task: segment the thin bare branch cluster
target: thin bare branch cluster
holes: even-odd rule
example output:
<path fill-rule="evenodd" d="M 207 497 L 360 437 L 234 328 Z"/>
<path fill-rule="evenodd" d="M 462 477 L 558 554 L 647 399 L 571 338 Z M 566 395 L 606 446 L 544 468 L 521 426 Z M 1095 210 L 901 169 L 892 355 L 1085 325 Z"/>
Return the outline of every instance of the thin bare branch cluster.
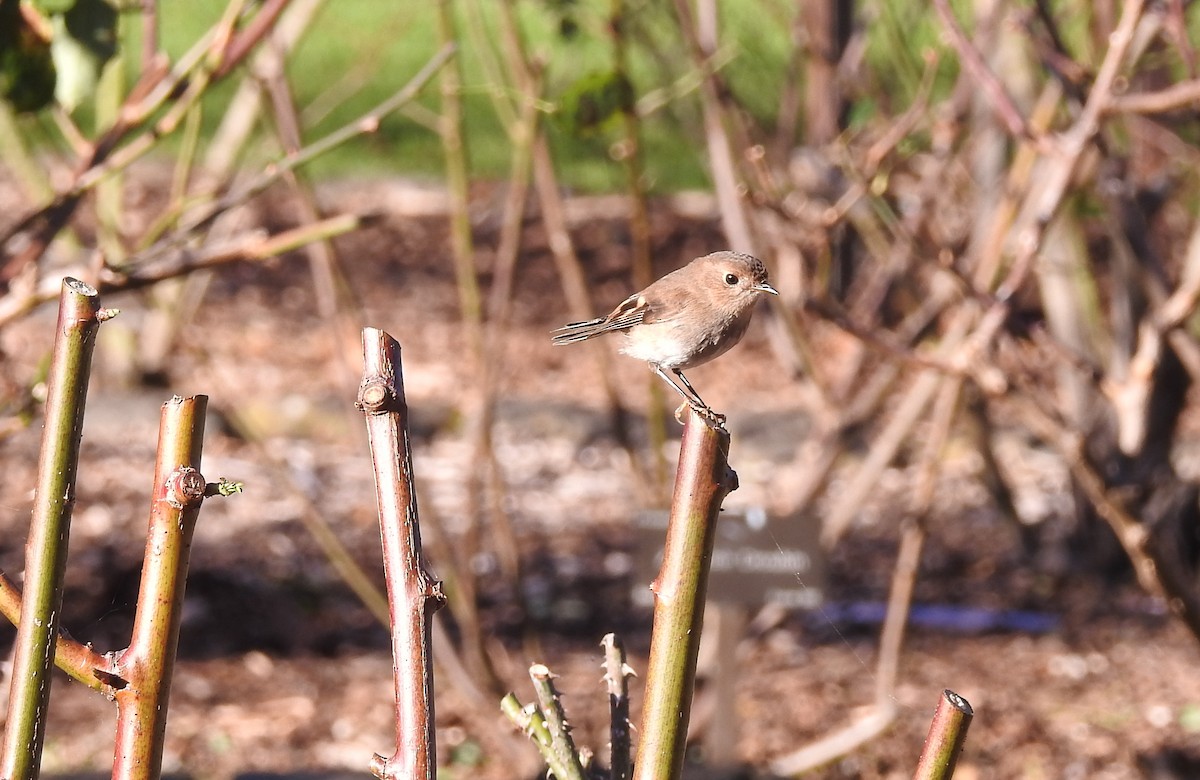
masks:
<path fill-rule="evenodd" d="M 884 74 L 870 70 L 861 55 L 863 30 L 847 32 L 820 14 L 796 12 L 813 57 L 839 61 L 838 89 L 826 91 L 841 116 L 854 100 L 872 101 L 874 114 L 835 135 L 805 134 L 805 117 L 778 117 L 775 125 L 756 120 L 735 88 L 704 65 L 722 45 L 714 3 L 678 1 L 675 6 L 694 70 L 707 73 L 698 91 L 707 155 L 725 232 L 731 246 L 767 257 L 774 279 L 803 279 L 804 290 L 775 306 L 771 340 L 783 364 L 803 386 L 815 433 L 780 470 L 772 510 L 787 517 L 822 509 L 823 541 L 832 546 L 850 533 L 886 471 L 907 462 L 912 479 L 883 644 L 874 709 L 850 728 L 777 763 L 777 771 L 790 774 L 831 759 L 882 730 L 892 717 L 896 664 L 929 518 L 938 515 L 935 487 L 951 438 L 967 434 L 978 448 L 996 508 L 1016 517 L 1008 477 L 995 454 L 998 419 L 1059 452 L 1078 488 L 1080 540 L 1096 537 L 1088 517 L 1111 528 L 1146 590 L 1163 598 L 1200 639 L 1200 567 L 1178 540 L 1197 518 L 1196 487 L 1176 471 L 1170 452 L 1200 367 L 1196 338 L 1196 239 L 1167 216 L 1195 203 L 1196 176 L 1166 161 L 1196 152 L 1189 124 L 1199 103 L 1194 54 L 1171 7 L 1134 0 L 1094 6 L 1087 40 L 1065 32 L 1051 5 L 988 4 L 978 17 L 960 17 L 963 7 L 936 0 L 925 19 L 940 35 L 938 47 L 894 56 L 920 55 L 918 66 Z M 891 107 L 876 92 L 881 79 L 908 73 L 909 104 Z M 866 455 L 843 458 L 862 431 L 869 431 Z M 799 112 L 800 101 L 783 96 L 780 105 Z M 1072 551 L 1086 568 L 1086 545 Z"/>
<path fill-rule="evenodd" d="M 90 139 L 65 111 L 55 109 L 56 122 L 69 143 L 70 154 L 50 165 L 14 167 L 23 173 L 27 190 L 50 194 L 21 217 L 0 237 L 0 327 L 54 297 L 63 277 L 78 276 L 104 292 L 141 287 L 237 261 L 255 261 L 299 251 L 308 253 L 321 315 L 332 319 L 345 307 L 347 292 L 330 239 L 362 227 L 371 214 L 322 215 L 301 168 L 331 149 L 377 129 L 385 118 L 406 106 L 453 56 L 452 44 L 442 48 L 394 94 L 354 120 L 307 145 L 300 141 L 300 122 L 288 82 L 282 78 L 284 57 L 294 48 L 320 6 L 320 0 L 271 0 L 252 11 L 241 0 L 231 0 L 220 19 L 184 54 L 173 62 L 157 48 L 157 5 L 148 2 L 142 10 L 144 43 L 139 81 L 125 95 L 97 95 L 113 105 L 111 121 Z M 167 201 L 159 212 L 137 222 L 124 218 L 122 181 L 132 166 L 174 134 L 183 136 Z M 239 228 L 227 217 L 277 183 L 283 183 L 298 206 L 299 224 L 271 235 L 257 227 Z M 267 126 L 276 131 L 283 155 L 252 174 L 242 174 L 234 167 L 260 120 L 264 102 L 275 112 Z M 215 85 L 236 78 L 241 89 L 211 141 L 202 145 L 199 130 L 204 100 Z M 94 192 L 98 217 L 94 248 L 82 250 L 71 226 Z M 15 165 L 28 158 L 19 135 L 8 138 L 4 157 Z M 49 191 L 47 171 L 52 167 L 72 171 L 66 182 Z M 18 132 L 7 107 L 1 107 L 9 129 Z"/>

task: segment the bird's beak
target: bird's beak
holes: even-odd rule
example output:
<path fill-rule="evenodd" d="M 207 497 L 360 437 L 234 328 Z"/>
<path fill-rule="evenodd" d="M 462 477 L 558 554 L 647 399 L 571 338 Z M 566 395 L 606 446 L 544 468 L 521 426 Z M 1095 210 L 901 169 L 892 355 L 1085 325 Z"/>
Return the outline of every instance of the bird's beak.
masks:
<path fill-rule="evenodd" d="M 768 283 L 763 282 L 755 285 L 754 289 L 758 291 L 767 293 L 778 296 L 779 292 Z"/>

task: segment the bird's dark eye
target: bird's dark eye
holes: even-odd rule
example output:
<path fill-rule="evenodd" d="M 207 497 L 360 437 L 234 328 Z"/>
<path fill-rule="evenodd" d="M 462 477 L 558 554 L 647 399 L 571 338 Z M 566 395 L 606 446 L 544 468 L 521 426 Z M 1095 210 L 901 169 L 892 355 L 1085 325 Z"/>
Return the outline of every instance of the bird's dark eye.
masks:
<path fill-rule="evenodd" d="M 739 280 L 738 276 L 732 273 L 727 273 L 724 278 L 725 283 L 730 286 L 734 286 L 738 284 Z"/>

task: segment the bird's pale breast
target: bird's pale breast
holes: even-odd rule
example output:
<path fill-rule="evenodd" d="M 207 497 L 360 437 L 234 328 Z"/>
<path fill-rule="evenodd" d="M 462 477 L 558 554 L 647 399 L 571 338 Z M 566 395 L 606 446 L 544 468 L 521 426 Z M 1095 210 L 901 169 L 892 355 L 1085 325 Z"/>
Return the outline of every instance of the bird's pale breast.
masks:
<path fill-rule="evenodd" d="M 642 324 L 625 332 L 625 342 L 620 351 L 624 354 L 669 369 L 687 369 L 706 363 L 723 354 L 738 343 L 744 335 L 748 327 L 752 310 L 747 308 L 729 320 L 719 319 L 699 328 L 695 322 L 687 324 L 674 320 Z"/>

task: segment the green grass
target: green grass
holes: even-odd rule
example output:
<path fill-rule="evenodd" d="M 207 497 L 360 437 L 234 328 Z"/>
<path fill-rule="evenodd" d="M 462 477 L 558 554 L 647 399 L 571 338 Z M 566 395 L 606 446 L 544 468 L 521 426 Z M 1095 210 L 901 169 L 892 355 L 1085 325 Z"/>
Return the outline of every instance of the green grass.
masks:
<path fill-rule="evenodd" d="M 340 0 L 326 4 L 289 62 L 289 75 L 302 112 L 316 105 L 334 107 L 304 130 L 309 142 L 358 116 L 404 84 L 438 48 L 434 2 L 381 4 L 367 0 Z M 530 49 L 544 56 L 546 89 L 551 104 L 579 78 L 611 68 L 612 50 L 604 28 L 608 1 L 588 0 L 577 5 L 578 33 L 564 37 L 548 4 L 526 0 L 518 5 Z M 315 161 L 310 170 L 316 175 L 407 175 L 440 177 L 442 167 L 440 144 L 431 129 L 399 113 L 386 120 L 376 135 L 358 140 Z M 725 2 L 731 47 L 738 52 L 729 68 L 735 88 L 756 117 L 768 117 L 777 101 L 787 43 L 787 24 L 762 24 L 763 19 L 746 11 L 748 3 Z M 467 141 L 473 175 L 497 179 L 507 177 L 511 150 L 490 96 L 499 87 L 484 69 L 482 52 L 460 14 L 480 7 L 471 2 L 458 3 Z M 695 105 L 676 105 L 657 113 L 642 126 L 647 180 L 658 191 L 707 185 Z M 607 153 L 615 136 L 606 133 L 580 138 L 549 115 L 550 138 L 566 185 L 585 190 L 607 190 L 622 187 L 624 171 Z M 630 61 L 637 94 L 666 85 L 687 70 L 687 57 L 664 3 L 626 3 L 667 54 L 649 51 L 645 42 L 631 46 Z M 178 56 L 221 15 L 225 0 L 161 0 L 161 42 L 173 57 Z M 227 86 L 214 92 L 205 109 L 205 131 L 215 129 L 232 90 Z M 419 102 L 429 110 L 437 110 L 437 84 L 428 87 Z M 772 0 L 771 21 L 787 19 L 787 2 Z M 486 17 L 483 22 L 496 39 L 495 25 Z"/>
<path fill-rule="evenodd" d="M 356 118 L 404 85 L 438 48 L 435 1 L 424 0 L 382 4 L 368 0 L 337 0 L 326 3 L 288 63 L 288 76 L 304 121 L 304 139 L 309 142 Z M 791 0 L 720 0 L 723 76 L 761 138 L 774 127 L 787 67 L 795 5 Z M 865 76 L 849 86 L 855 128 L 896 114 L 909 104 L 921 78 L 923 50 L 940 46 L 938 24 L 925 4 L 888 0 L 865 9 L 867 40 Z M 547 106 L 554 107 L 582 78 L 611 70 L 613 57 L 606 16 L 614 0 L 518 0 L 518 12 L 528 48 L 543 60 Z M 509 0 L 455 0 L 459 23 L 466 138 L 473 177 L 500 180 L 508 176 L 511 146 L 494 106 L 493 93 L 501 88 L 484 64 L 497 45 L 496 3 Z M 434 131 L 402 112 L 386 119 L 376 134 L 356 139 L 310 164 L 309 171 L 318 177 L 345 175 L 442 177 L 442 152 Z M 645 177 L 655 192 L 708 186 L 697 96 L 693 91 L 675 98 L 642 123 Z M 691 72 L 691 58 L 681 39 L 671 3 L 664 0 L 624 0 L 630 77 L 637 97 L 675 85 Z M 601 191 L 623 188 L 625 171 L 608 154 L 616 135 L 610 128 L 582 135 L 552 111 L 545 119 L 563 183 L 580 190 Z M 160 0 L 161 42 L 173 59 L 182 54 L 221 16 L 228 0 Z M 204 104 L 203 129 L 208 135 L 217 127 L 242 71 L 211 91 Z M 957 70 L 952 56 L 945 56 L 938 70 L 938 94 L 946 94 Z M 261 132 L 248 166 L 278 154 L 267 132 Z M 124 21 L 130 53 L 138 52 L 139 18 L 128 11 Z M 418 101 L 430 117 L 439 106 L 437 83 L 432 83 Z M 564 32 L 561 9 L 569 10 L 574 32 Z M 478 14 L 482 36 L 472 33 L 468 14 Z M 954 0 L 965 19 L 971 16 L 965 0 Z M 176 139 L 167 139 L 166 153 L 178 148 Z M 77 119 L 90 128 L 85 108 Z"/>

